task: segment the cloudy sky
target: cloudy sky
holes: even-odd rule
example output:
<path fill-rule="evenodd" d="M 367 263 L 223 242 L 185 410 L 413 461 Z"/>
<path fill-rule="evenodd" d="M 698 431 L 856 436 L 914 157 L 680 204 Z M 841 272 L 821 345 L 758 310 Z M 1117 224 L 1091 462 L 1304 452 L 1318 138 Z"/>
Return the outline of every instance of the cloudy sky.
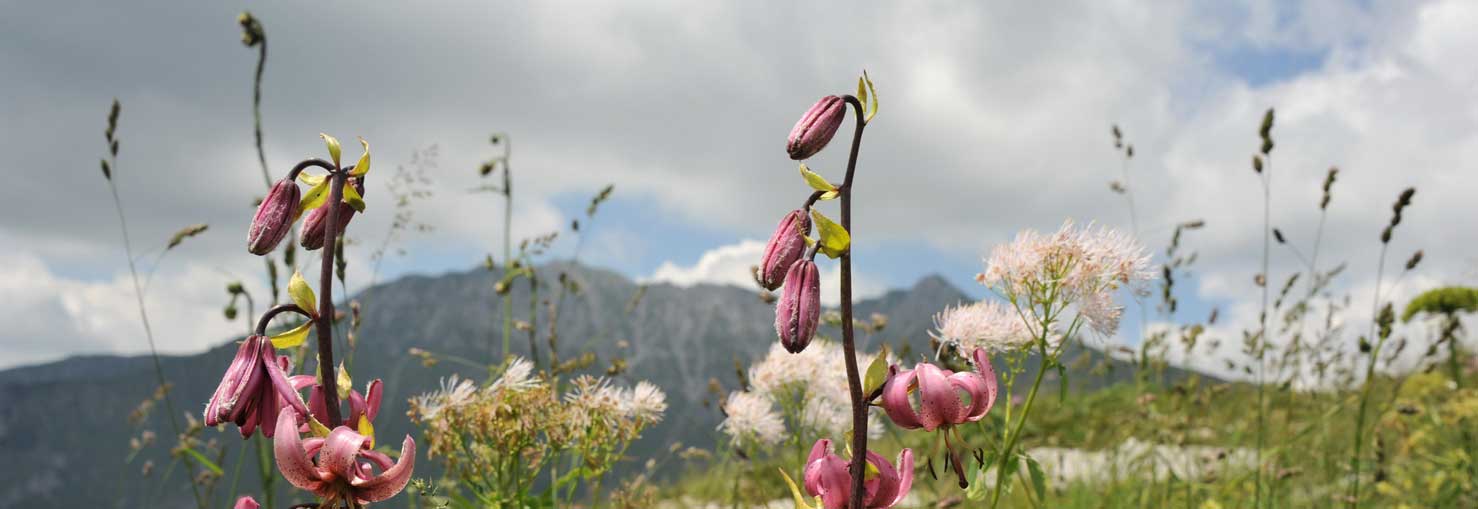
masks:
<path fill-rule="evenodd" d="M 851 92 L 858 72 L 867 68 L 881 97 L 881 112 L 867 131 L 857 176 L 854 235 L 860 292 L 870 296 L 937 272 L 979 297 L 987 292 L 971 283 L 983 253 L 1023 228 L 1052 229 L 1068 218 L 1132 230 L 1125 202 L 1107 188 L 1123 172 L 1108 131 L 1117 122 L 1138 152 L 1128 168 L 1144 243 L 1159 250 L 1175 222 L 1203 218 L 1209 226 L 1184 240 L 1200 256 L 1195 276 L 1182 283 L 1183 321 L 1221 307 L 1227 343 L 1256 316 L 1263 194 L 1249 163 L 1263 110 L 1277 108 L 1271 190 L 1273 222 L 1308 256 L 1318 221 L 1319 185 L 1330 165 L 1342 168 L 1323 238 L 1320 266 L 1350 263 L 1336 293 L 1356 300 L 1347 322 L 1363 325 L 1375 283 L 1377 239 L 1397 192 L 1410 185 L 1419 190 L 1392 247 L 1391 267 L 1421 248 L 1427 259 L 1413 275 L 1386 278 L 1386 295 L 1407 296 L 1436 284 L 1472 284 L 1478 235 L 1470 226 L 1478 156 L 1478 4 L 1464 1 L 1151 2 L 1125 1 L 869 3 L 867 2 L 426 2 L 408 6 L 355 2 L 275 2 L 251 6 L 269 35 L 263 111 L 267 159 L 277 176 L 302 158 L 322 156 L 319 131 L 371 140 L 377 160 L 368 213 L 354 222 L 351 288 L 370 283 L 368 252 L 383 238 L 394 210 L 383 182 L 419 148 L 439 148 L 427 171 L 434 197 L 415 206 L 417 219 L 437 229 L 405 238 L 406 255 L 387 258 L 378 277 L 465 270 L 501 248 L 501 201 L 478 193 L 477 163 L 495 154 L 487 135 L 502 130 L 514 138 L 516 238 L 556 229 L 581 216 L 589 195 L 612 183 L 616 195 L 587 228 L 580 259 L 645 281 L 743 283 L 770 228 L 807 193 L 781 146 L 794 120 L 820 95 Z M 256 52 L 242 47 L 235 17 L 244 6 L 218 2 L 9 1 L 0 10 L 0 172 L 0 324 L 0 368 L 84 353 L 137 353 L 146 350 L 110 196 L 98 168 L 105 114 L 114 96 L 123 102 L 120 161 L 115 173 L 143 271 L 153 271 L 160 247 L 182 225 L 208 222 L 211 230 L 169 253 L 156 267 L 146 298 L 163 351 L 196 352 L 246 327 L 221 318 L 225 281 L 236 279 L 261 292 L 261 261 L 241 249 L 254 198 L 264 192 L 251 133 L 251 81 Z M 836 146 L 810 161 L 813 169 L 839 179 L 846 152 Z M 1275 282 L 1301 267 L 1297 254 L 1283 248 L 1272 253 Z M 1121 340 L 1135 342 L 1139 325 L 1132 310 Z M 575 243 L 565 238 L 555 255 L 569 256 Z"/>

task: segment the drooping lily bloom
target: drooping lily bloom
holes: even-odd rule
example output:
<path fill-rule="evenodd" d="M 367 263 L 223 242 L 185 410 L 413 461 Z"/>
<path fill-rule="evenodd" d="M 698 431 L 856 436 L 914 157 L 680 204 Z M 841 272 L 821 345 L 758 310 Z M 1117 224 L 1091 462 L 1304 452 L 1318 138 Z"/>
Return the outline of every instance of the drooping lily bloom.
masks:
<path fill-rule="evenodd" d="M 955 373 L 926 362 L 917 364 L 913 369 L 900 371 L 886 382 L 882 392 L 883 408 L 896 425 L 909 429 L 923 428 L 929 431 L 982 419 L 992 407 L 999 391 L 997 378 L 984 349 L 976 349 L 972 356 L 977 371 Z M 911 395 L 918 392 L 919 405 L 916 410 Z M 962 401 L 961 393 L 969 397 Z"/>
<path fill-rule="evenodd" d="M 252 496 L 243 496 L 238 498 L 233 507 L 233 509 L 259 509 L 260 505 Z"/>
<path fill-rule="evenodd" d="M 807 159 L 824 148 L 832 138 L 844 119 L 846 103 L 840 96 L 831 95 L 819 99 L 803 116 L 795 125 L 789 135 L 787 143 L 787 152 L 791 159 L 796 160 Z"/>
<path fill-rule="evenodd" d="M 815 263 L 806 259 L 799 259 L 789 268 L 785 280 L 784 288 L 776 304 L 775 329 L 782 344 L 790 353 L 800 353 L 808 346 L 816 332 L 820 312 L 819 273 Z"/>
<path fill-rule="evenodd" d="M 849 506 L 852 482 L 849 472 L 849 461 L 833 454 L 831 440 L 822 438 L 814 444 L 804 469 L 804 486 L 809 495 L 820 497 L 824 509 L 841 509 Z M 864 498 L 862 506 L 869 509 L 881 509 L 890 508 L 899 503 L 909 492 L 913 479 L 913 457 L 911 449 L 902 449 L 897 461 L 897 469 L 883 457 L 869 450 L 866 459 L 877 471 L 877 475 L 864 481 Z"/>
<path fill-rule="evenodd" d="M 296 219 L 300 197 L 299 189 L 293 180 L 284 178 L 273 185 L 261 203 L 249 227 L 248 236 L 248 250 L 253 254 L 264 255 L 272 251 L 290 231 L 292 221 Z"/>
<path fill-rule="evenodd" d="M 253 334 L 242 342 L 237 353 L 207 405 L 204 417 L 205 425 L 212 426 L 227 422 L 238 424 L 242 437 L 247 439 L 259 425 L 264 435 L 270 438 L 274 435 L 272 425 L 276 420 L 284 405 L 292 407 L 300 412 L 308 411 L 284 374 L 291 367 L 287 356 L 277 357 L 269 338 Z"/>
<path fill-rule="evenodd" d="M 805 211 L 798 208 L 786 214 L 780 221 L 765 248 L 757 276 L 762 287 L 772 291 L 781 286 L 788 271 L 793 264 L 802 257 L 806 249 L 805 236 L 810 230 L 810 220 Z"/>
<path fill-rule="evenodd" d="M 327 218 L 330 204 L 325 204 L 319 207 L 307 212 L 299 233 L 301 246 L 310 251 L 322 248 L 325 241 Z M 356 211 L 348 203 L 340 202 L 338 206 L 336 232 L 342 234 L 354 216 Z M 352 186 L 362 196 L 366 193 L 362 177 L 354 177 L 347 180 L 346 184 Z"/>
<path fill-rule="evenodd" d="M 301 489 L 307 490 L 324 499 L 323 507 L 331 507 L 341 500 L 361 505 L 385 500 L 401 492 L 409 482 L 413 471 L 416 451 L 413 439 L 408 435 L 404 438 L 399 459 L 393 462 L 387 455 L 371 449 L 372 440 L 345 426 L 336 427 L 326 438 L 311 438 L 304 440 L 299 436 L 297 418 L 292 412 L 284 412 L 278 417 L 274 450 L 279 471 L 288 482 Z"/>
<path fill-rule="evenodd" d="M 373 422 L 378 414 L 383 396 L 383 382 L 379 379 L 370 381 L 366 388 L 367 395 L 356 390 L 351 390 L 347 401 L 349 408 L 349 419 L 343 422 L 351 426 L 357 426 L 362 416 Z M 311 415 L 321 423 L 328 423 L 328 413 L 323 390 L 313 375 L 298 375 L 290 378 L 289 380 L 295 392 L 304 388 L 311 387 L 308 405 Z M 301 431 L 307 432 L 306 423 Z"/>

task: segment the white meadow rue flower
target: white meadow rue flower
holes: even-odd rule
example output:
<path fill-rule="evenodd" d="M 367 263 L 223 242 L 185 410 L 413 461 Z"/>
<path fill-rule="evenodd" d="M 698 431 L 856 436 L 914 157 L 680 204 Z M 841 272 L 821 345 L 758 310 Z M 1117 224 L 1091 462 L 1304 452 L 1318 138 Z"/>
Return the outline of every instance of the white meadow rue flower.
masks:
<path fill-rule="evenodd" d="M 458 375 L 454 374 L 440 380 L 440 390 L 414 397 L 414 401 L 419 411 L 421 420 L 434 419 L 440 412 L 461 406 L 470 401 L 476 392 L 476 386 L 471 380 L 461 379 Z"/>
<path fill-rule="evenodd" d="M 750 392 L 734 392 L 724 401 L 723 408 L 726 418 L 718 427 L 721 431 L 731 437 L 731 442 L 737 446 L 748 441 L 763 447 L 770 447 L 778 444 L 786 438 L 785 427 L 780 416 L 775 412 L 771 400 L 763 395 Z"/>
<path fill-rule="evenodd" d="M 935 331 L 930 332 L 931 336 L 943 343 L 953 345 L 962 352 L 971 352 L 979 348 L 991 353 L 1018 351 L 1031 346 L 1034 335 L 1017 310 L 1000 302 L 987 300 L 948 308 L 934 316 Z"/>
<path fill-rule="evenodd" d="M 1049 308 L 1055 311 L 1071 305 L 1085 322 L 1100 334 L 1109 335 L 1116 331 L 1122 308 L 1114 302 L 1114 293 L 1123 287 L 1142 292 L 1142 283 L 1153 278 L 1154 274 L 1148 270 L 1150 257 L 1132 237 L 1107 228 L 1090 226 L 1079 229 L 1068 220 L 1056 233 L 1047 236 L 1029 229 L 1019 233 L 1013 242 L 994 248 L 986 261 L 986 270 L 977 276 L 977 281 L 994 290 L 1034 320 Z"/>
<path fill-rule="evenodd" d="M 842 434 L 851 429 L 850 394 L 845 372 L 835 368 L 844 362 L 844 350 L 839 343 L 819 339 L 801 353 L 791 354 L 781 344 L 774 344 L 766 357 L 749 368 L 749 379 L 753 392 L 764 396 L 776 404 L 799 395 L 801 399 L 800 425 L 835 434 Z M 869 415 L 869 436 L 881 436 L 881 422 Z M 869 366 L 874 354 L 858 353 L 858 366 Z"/>

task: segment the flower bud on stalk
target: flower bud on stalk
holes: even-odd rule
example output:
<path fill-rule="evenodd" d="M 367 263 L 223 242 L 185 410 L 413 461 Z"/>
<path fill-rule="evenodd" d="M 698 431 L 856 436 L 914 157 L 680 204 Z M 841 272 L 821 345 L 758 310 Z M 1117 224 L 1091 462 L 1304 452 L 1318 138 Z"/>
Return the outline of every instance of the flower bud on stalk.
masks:
<path fill-rule="evenodd" d="M 767 244 L 760 265 L 758 276 L 760 285 L 767 290 L 773 291 L 782 285 L 787 271 L 804 253 L 806 247 L 805 236 L 810 230 L 810 220 L 805 211 L 797 209 L 782 218 Z"/>
<path fill-rule="evenodd" d="M 840 96 L 824 96 L 808 110 L 793 128 L 788 138 L 787 151 L 792 160 L 804 160 L 819 152 L 827 145 L 843 121 L 846 103 Z"/>
<path fill-rule="evenodd" d="M 310 251 L 322 248 L 324 244 L 325 228 L 329 204 L 324 205 L 308 212 L 300 232 L 300 245 Z M 340 202 L 338 206 L 338 224 L 335 230 L 339 235 L 343 233 L 355 214 L 355 209 L 346 203 Z M 352 186 L 363 196 L 365 189 L 361 176 L 348 179 L 348 184 Z"/>
<path fill-rule="evenodd" d="M 290 230 L 291 224 L 298 212 L 300 193 L 296 183 L 285 178 L 276 182 L 262 201 L 252 220 L 248 233 L 248 249 L 250 253 L 260 256 L 272 252 Z"/>
<path fill-rule="evenodd" d="M 805 349 L 815 334 L 819 318 L 820 305 L 819 300 L 819 274 L 816 264 L 810 260 L 803 259 L 795 262 L 790 268 L 785 279 L 785 283 L 776 307 L 775 328 L 783 346 L 791 353 L 799 353 Z"/>

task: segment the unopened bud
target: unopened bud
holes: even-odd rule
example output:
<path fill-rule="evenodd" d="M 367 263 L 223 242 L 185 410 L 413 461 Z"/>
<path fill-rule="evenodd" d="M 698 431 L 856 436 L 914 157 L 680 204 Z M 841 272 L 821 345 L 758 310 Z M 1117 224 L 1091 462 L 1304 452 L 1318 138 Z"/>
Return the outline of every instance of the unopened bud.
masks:
<path fill-rule="evenodd" d="M 776 308 L 775 328 L 782 344 L 790 353 L 797 353 L 803 351 L 812 339 L 816 331 L 820 312 L 819 272 L 813 261 L 803 259 L 794 263 L 787 273 L 784 288 L 780 295 Z"/>
<path fill-rule="evenodd" d="M 823 97 L 814 104 L 793 127 L 787 142 L 787 152 L 792 160 L 804 160 L 819 152 L 827 145 L 843 121 L 846 103 L 842 98 L 834 95 Z"/>
<path fill-rule="evenodd" d="M 1255 154 L 1252 159 L 1252 165 L 1255 172 L 1260 174 L 1263 170 L 1263 162 L 1261 157 Z"/>
<path fill-rule="evenodd" d="M 322 248 L 324 243 L 326 221 L 330 205 L 335 207 L 335 204 L 325 204 L 313 210 L 308 212 L 300 232 L 300 245 L 310 251 Z M 346 203 L 341 202 L 336 205 L 338 209 L 338 222 L 335 232 L 342 235 L 355 214 L 354 208 Z M 363 181 L 361 177 L 356 177 L 348 179 L 348 185 L 353 185 L 362 197 L 365 192 Z"/>
<path fill-rule="evenodd" d="M 804 211 L 798 209 L 787 213 L 780 221 L 766 246 L 757 274 L 757 279 L 761 286 L 768 290 L 774 290 L 782 285 L 787 272 L 794 263 L 801 258 L 806 248 L 805 236 L 810 230 L 810 220 Z"/>
<path fill-rule="evenodd" d="M 261 256 L 271 252 L 289 232 L 293 221 L 298 213 L 300 195 L 298 187 L 294 181 L 284 178 L 276 183 L 259 205 L 248 231 L 248 250 L 253 254 Z"/>

